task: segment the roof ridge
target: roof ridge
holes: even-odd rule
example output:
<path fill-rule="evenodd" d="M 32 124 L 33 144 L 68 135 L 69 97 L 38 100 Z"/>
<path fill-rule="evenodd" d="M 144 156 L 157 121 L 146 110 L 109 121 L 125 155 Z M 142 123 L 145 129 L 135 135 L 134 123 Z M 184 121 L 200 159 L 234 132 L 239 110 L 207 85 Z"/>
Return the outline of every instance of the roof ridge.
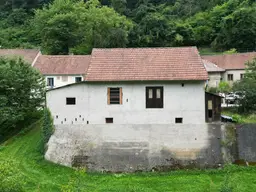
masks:
<path fill-rule="evenodd" d="M 185 46 L 181 47 L 136 47 L 120 48 L 93 48 L 92 52 L 94 50 L 104 50 L 117 49 L 115 50 L 120 49 L 118 50 L 122 49 L 124 50 L 133 49 L 174 49 L 189 48 L 198 48 L 195 46 Z"/>

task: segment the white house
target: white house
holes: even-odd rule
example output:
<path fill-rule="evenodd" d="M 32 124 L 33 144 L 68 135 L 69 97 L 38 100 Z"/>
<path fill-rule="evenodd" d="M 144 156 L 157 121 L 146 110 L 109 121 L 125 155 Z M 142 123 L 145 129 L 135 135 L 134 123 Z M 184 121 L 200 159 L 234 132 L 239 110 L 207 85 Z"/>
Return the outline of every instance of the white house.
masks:
<path fill-rule="evenodd" d="M 244 77 L 245 69 L 246 68 L 245 63 L 252 60 L 256 57 L 256 52 L 249 52 L 247 53 L 242 53 L 230 54 L 218 55 L 206 56 L 202 56 L 202 59 L 212 63 L 216 65 L 219 68 L 225 69 L 225 72 L 221 72 L 218 74 L 221 74 L 221 79 L 230 83 L 231 84 L 235 81 L 240 80 Z M 219 80 L 220 79 L 217 79 L 212 85 L 218 84 Z M 209 76 L 211 76 L 210 73 Z"/>
<path fill-rule="evenodd" d="M 54 124 L 103 124 L 107 123 L 122 124 L 173 124 L 177 123 L 190 124 L 205 124 L 205 92 L 204 88 L 205 82 L 209 77 L 196 47 L 183 47 L 181 48 L 127 48 L 105 49 L 93 49 L 91 57 L 91 61 L 87 72 L 86 81 L 52 89 L 47 92 L 47 106 L 51 111 L 54 118 Z"/>
<path fill-rule="evenodd" d="M 47 86 L 47 88 L 54 88 L 58 87 L 77 82 L 83 81 L 85 77 L 89 64 L 90 60 L 90 56 L 88 55 L 55 55 L 57 56 L 49 55 L 40 55 L 33 66 L 39 70 L 45 77 Z"/>

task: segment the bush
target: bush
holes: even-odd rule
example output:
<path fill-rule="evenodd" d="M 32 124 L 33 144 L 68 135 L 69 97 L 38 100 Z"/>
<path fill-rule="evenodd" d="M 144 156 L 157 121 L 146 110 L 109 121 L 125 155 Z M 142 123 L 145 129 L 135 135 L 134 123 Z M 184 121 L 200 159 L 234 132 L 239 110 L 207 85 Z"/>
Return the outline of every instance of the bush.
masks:
<path fill-rule="evenodd" d="M 31 117 L 31 114 L 37 113 L 38 109 L 40 109 L 45 99 L 45 80 L 43 76 L 34 68 L 30 64 L 19 58 L 0 57 L 0 88 L 1 92 L 0 97 L 0 142 L 17 133 L 24 128 L 30 124 L 34 117 Z"/>
<path fill-rule="evenodd" d="M 44 109 L 44 114 L 42 128 L 41 146 L 41 151 L 43 155 L 47 149 L 46 150 L 46 145 L 48 142 L 50 138 L 54 131 L 54 129 L 53 120 L 50 112 L 48 108 Z"/>
<path fill-rule="evenodd" d="M 13 163 L 6 161 L 1 161 L 0 164 L 0 191 L 3 192 L 20 192 L 25 191 L 24 188 L 25 183 L 23 177 L 20 173 L 20 171 L 16 169 L 15 165 Z"/>

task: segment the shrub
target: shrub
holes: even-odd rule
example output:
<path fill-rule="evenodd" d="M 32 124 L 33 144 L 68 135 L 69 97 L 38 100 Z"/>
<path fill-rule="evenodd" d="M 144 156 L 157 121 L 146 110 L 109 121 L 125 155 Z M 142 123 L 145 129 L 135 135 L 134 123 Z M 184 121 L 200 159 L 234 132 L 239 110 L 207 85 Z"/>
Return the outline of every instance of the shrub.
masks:
<path fill-rule="evenodd" d="M 42 128 L 41 145 L 41 150 L 42 154 L 44 154 L 46 150 L 46 145 L 48 142 L 50 138 L 54 131 L 54 129 L 53 120 L 50 112 L 48 108 L 44 109 L 44 114 Z"/>
<path fill-rule="evenodd" d="M 21 175 L 19 170 L 17 170 L 14 164 L 14 163 L 7 161 L 1 161 L 0 164 L 0 191 L 3 192 L 20 192 L 25 191 L 24 188 L 25 183 L 22 175 Z"/>

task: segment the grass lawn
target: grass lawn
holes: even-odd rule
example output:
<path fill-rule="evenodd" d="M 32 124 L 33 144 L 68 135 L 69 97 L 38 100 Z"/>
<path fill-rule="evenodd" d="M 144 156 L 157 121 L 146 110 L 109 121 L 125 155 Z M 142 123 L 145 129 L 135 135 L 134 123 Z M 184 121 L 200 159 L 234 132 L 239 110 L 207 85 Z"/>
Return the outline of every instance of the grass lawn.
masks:
<path fill-rule="evenodd" d="M 27 133 L 13 138 L 0 147 L 0 160 L 9 160 L 14 161 L 15 164 L 23 174 L 26 181 L 26 191 L 44 191 L 49 192 L 56 191 L 60 191 L 61 187 L 68 184 L 73 180 L 73 186 L 82 188 L 82 190 L 74 189 L 69 191 L 88 191 L 92 192 L 96 191 L 109 192 L 154 192 L 158 191 L 163 192 L 167 191 L 194 192 L 207 192 L 220 191 L 223 186 L 230 186 L 234 190 L 224 190 L 227 192 L 256 192 L 256 167 L 244 167 L 230 166 L 222 170 L 210 170 L 202 171 L 198 170 L 182 171 L 174 171 L 166 173 L 145 173 L 127 174 L 87 173 L 83 174 L 70 168 L 57 165 L 44 160 L 38 151 L 38 142 L 40 138 L 40 130 L 39 123 L 36 123 L 33 127 L 33 129 Z"/>
<path fill-rule="evenodd" d="M 238 123 L 256 123 L 256 115 L 255 113 L 247 114 L 240 114 L 234 111 L 236 110 L 232 108 L 222 108 L 222 115 L 226 115 L 234 118 L 238 120 Z"/>

